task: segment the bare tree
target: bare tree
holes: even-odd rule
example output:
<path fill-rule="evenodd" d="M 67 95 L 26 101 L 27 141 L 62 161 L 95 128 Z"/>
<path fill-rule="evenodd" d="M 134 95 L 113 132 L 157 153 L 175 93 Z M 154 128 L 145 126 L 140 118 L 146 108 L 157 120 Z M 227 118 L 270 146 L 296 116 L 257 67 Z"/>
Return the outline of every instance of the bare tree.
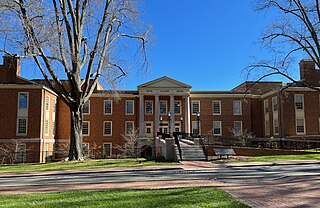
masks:
<path fill-rule="evenodd" d="M 320 11 L 319 0 L 256 0 L 256 10 L 261 12 L 272 10 L 276 15 L 274 20 L 272 23 L 262 34 L 261 42 L 263 47 L 267 47 L 274 56 L 268 60 L 262 60 L 247 67 L 248 75 L 257 69 L 264 69 L 264 73 L 258 81 L 267 77 L 275 75 L 280 75 L 285 77 L 294 83 L 301 82 L 307 86 L 313 88 L 302 80 L 294 80 L 288 71 L 294 59 L 295 55 L 301 55 L 309 58 L 315 62 L 316 66 L 320 67 L 320 44 L 318 35 L 320 30 Z"/>
<path fill-rule="evenodd" d="M 23 141 L 19 141 L 14 139 L 11 139 L 9 142 L 3 143 L 0 146 L 0 158 L 1 164 L 7 163 L 8 164 L 12 164 L 17 162 L 21 163 L 25 162 L 28 157 L 28 155 L 32 149 L 30 148 L 26 148 L 22 151 L 17 147 L 22 146 L 28 147 L 27 146 Z"/>
<path fill-rule="evenodd" d="M 227 129 L 232 134 L 234 138 L 236 143 L 237 143 L 241 146 L 246 147 L 244 146 L 249 146 L 252 141 L 255 137 L 252 132 L 250 132 L 246 129 L 242 130 L 236 129 L 232 127 L 231 127 Z"/>
<path fill-rule="evenodd" d="M 145 48 L 147 32 L 138 32 L 145 30 L 140 26 L 137 0 L 13 0 L 0 0 L 0 31 L 3 47 L 2 51 L 10 55 L 13 48 L 17 49 L 21 57 L 31 57 L 40 70 L 47 84 L 70 109 L 71 121 L 70 144 L 68 160 L 83 160 L 82 145 L 82 135 L 83 105 L 89 98 L 97 85 L 99 78 L 103 76 L 108 81 L 113 81 L 122 77 L 126 74 L 123 68 L 123 61 L 127 58 L 123 50 L 134 46 L 143 53 L 143 61 L 146 61 Z M 130 39 L 137 40 L 135 45 L 125 42 Z M 62 81 L 62 78 L 67 78 L 67 81 Z"/>

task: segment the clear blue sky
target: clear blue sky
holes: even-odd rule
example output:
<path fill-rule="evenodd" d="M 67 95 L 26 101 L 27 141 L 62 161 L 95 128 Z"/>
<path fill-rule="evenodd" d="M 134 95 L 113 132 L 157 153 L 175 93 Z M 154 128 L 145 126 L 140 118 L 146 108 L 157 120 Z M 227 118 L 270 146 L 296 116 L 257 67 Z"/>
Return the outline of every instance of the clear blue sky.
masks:
<path fill-rule="evenodd" d="M 263 50 L 257 42 L 262 29 L 267 26 L 270 21 L 270 14 L 264 14 L 253 12 L 253 0 L 225 0 L 221 1 L 215 0 L 142 0 L 143 23 L 152 25 L 153 29 L 153 41 L 148 51 L 150 66 L 147 73 L 138 70 L 135 66 L 126 79 L 125 77 L 117 88 L 122 89 L 136 89 L 137 85 L 163 76 L 167 76 L 185 83 L 191 85 L 193 90 L 229 90 L 246 80 L 245 73 L 242 72 L 243 68 L 253 61 L 253 57 L 260 57 L 267 58 L 268 54 Z M 40 77 L 38 72 L 34 68 L 33 73 L 22 71 L 23 77 L 32 78 Z"/>

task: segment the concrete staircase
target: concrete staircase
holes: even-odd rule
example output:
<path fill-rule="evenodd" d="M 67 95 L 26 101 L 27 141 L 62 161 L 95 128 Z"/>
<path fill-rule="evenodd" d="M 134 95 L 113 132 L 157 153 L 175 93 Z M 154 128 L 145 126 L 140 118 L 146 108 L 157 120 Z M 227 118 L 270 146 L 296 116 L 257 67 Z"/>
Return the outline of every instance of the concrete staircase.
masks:
<path fill-rule="evenodd" d="M 181 144 L 183 142 L 180 142 L 181 145 L 182 159 L 182 161 L 206 161 L 206 156 L 201 146 L 193 145 L 185 145 Z M 181 160 L 179 153 L 178 147 L 175 148 L 177 157 L 180 162 Z"/>

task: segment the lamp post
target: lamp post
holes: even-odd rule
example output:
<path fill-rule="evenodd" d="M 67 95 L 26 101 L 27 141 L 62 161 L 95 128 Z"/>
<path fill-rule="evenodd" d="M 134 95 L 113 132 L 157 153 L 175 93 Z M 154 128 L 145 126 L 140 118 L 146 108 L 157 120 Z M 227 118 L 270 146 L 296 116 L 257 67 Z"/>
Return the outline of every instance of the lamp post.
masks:
<path fill-rule="evenodd" d="M 160 127 L 159 130 L 160 128 L 160 133 L 162 133 L 162 116 L 160 114 L 159 118 L 160 122 Z"/>
<path fill-rule="evenodd" d="M 199 110 L 196 114 L 197 118 L 197 136 L 201 135 L 200 134 L 200 113 Z"/>
<path fill-rule="evenodd" d="M 180 124 L 181 126 L 180 131 L 182 134 L 183 130 L 183 117 L 180 117 Z"/>
<path fill-rule="evenodd" d="M 168 132 L 170 136 L 171 130 L 170 132 L 171 126 L 171 113 L 169 110 L 168 115 Z"/>

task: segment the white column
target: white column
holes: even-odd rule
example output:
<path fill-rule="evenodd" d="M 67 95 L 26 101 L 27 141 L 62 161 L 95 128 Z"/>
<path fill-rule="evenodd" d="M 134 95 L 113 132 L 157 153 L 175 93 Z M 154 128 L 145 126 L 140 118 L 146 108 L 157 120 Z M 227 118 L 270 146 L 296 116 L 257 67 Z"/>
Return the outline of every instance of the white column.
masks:
<path fill-rule="evenodd" d="M 188 94 L 185 98 L 185 133 L 191 133 L 190 130 L 190 98 Z"/>
<path fill-rule="evenodd" d="M 171 119 L 171 126 L 169 127 L 170 129 L 171 135 L 174 131 L 175 127 L 175 121 L 174 106 L 174 95 L 170 95 L 170 103 Z"/>
<path fill-rule="evenodd" d="M 154 110 L 155 120 L 154 118 L 155 124 L 155 136 L 159 130 L 159 124 L 160 112 L 160 108 L 159 95 L 155 95 L 155 101 Z"/>
<path fill-rule="evenodd" d="M 140 101 L 139 106 L 140 110 L 139 117 L 139 136 L 142 136 L 140 137 L 144 136 L 144 95 L 142 94 L 140 94 Z"/>

